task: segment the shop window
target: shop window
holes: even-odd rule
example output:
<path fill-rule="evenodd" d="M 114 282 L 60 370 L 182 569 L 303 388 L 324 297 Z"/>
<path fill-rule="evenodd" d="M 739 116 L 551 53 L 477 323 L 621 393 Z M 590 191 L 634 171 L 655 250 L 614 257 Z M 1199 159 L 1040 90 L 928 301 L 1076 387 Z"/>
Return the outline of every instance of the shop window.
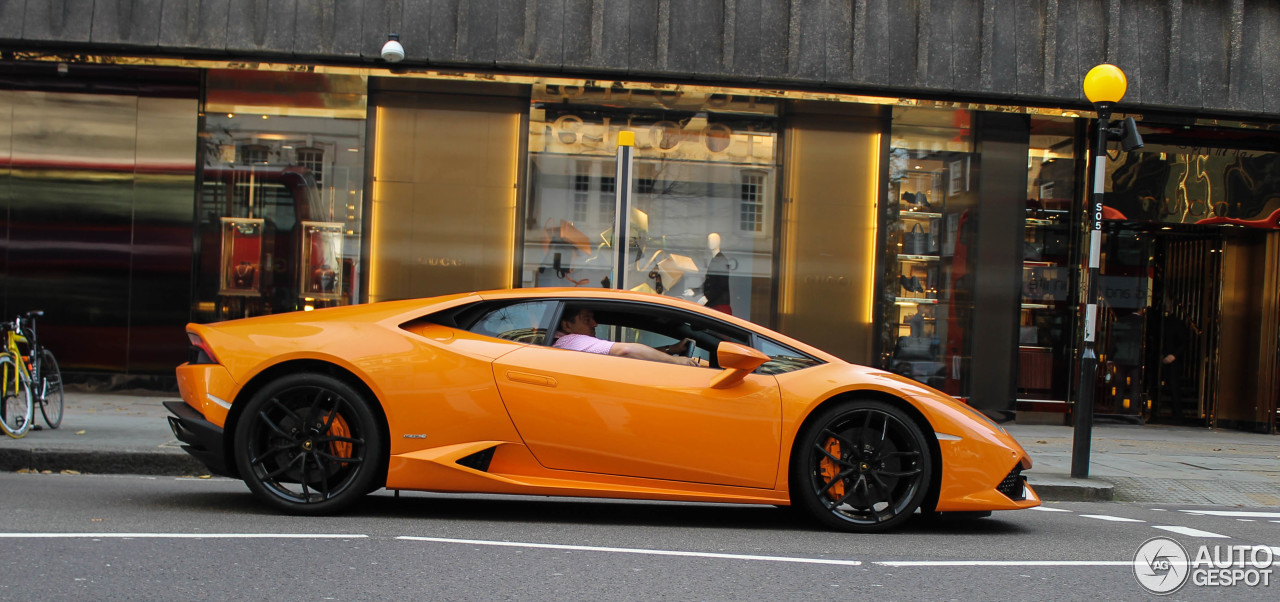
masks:
<path fill-rule="evenodd" d="M 614 286 L 614 244 L 625 244 L 628 248 L 622 271 L 622 287 L 694 300 L 739 317 L 769 324 L 774 290 L 774 242 L 765 223 L 777 196 L 767 184 L 776 174 L 777 106 L 773 99 L 729 95 L 698 87 L 661 88 L 618 83 L 606 87 L 534 85 L 529 131 L 529 168 L 521 286 Z M 626 130 L 636 134 L 629 232 L 617 237 L 613 230 L 615 182 L 612 177 L 599 177 L 596 219 L 591 221 L 581 199 L 592 193 L 589 174 L 615 172 L 617 133 Z"/>
<path fill-rule="evenodd" d="M 1075 271 L 1070 263 L 1071 213 L 1075 200 L 1076 163 L 1075 159 L 1076 127 L 1074 120 L 1062 118 L 1034 117 L 1031 121 L 1031 134 L 1027 160 L 1028 172 L 1022 259 L 1022 288 L 1019 314 L 1017 388 L 1020 409 L 1030 411 L 1065 411 L 1064 404 L 1068 397 L 1069 368 L 1072 364 L 1075 300 L 1072 275 Z"/>
<path fill-rule="evenodd" d="M 210 70 L 206 78 L 201 144 L 202 178 L 197 194 L 199 202 L 200 262 L 197 272 L 196 321 L 210 321 L 354 303 L 360 286 L 361 203 L 363 183 L 366 84 L 365 77 L 237 70 Z M 343 148 L 351 151 L 327 157 L 324 148 Z"/>
<path fill-rule="evenodd" d="M 897 107 L 894 111 L 890 150 L 888 196 L 885 207 L 887 233 L 885 237 L 887 266 L 883 297 L 892 302 L 883 308 L 882 361 L 885 368 L 961 398 L 971 395 L 971 359 L 975 337 L 971 327 L 974 308 L 974 282 L 980 267 L 977 263 L 978 190 L 969 113 L 965 111 Z"/>

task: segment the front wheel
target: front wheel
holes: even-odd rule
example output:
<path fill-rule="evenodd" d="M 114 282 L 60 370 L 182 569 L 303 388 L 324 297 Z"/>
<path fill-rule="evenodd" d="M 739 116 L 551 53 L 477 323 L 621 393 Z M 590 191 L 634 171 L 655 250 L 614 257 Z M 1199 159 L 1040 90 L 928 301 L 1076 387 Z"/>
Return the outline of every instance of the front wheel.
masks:
<path fill-rule="evenodd" d="M 851 532 L 877 532 L 894 528 L 910 518 L 926 497 L 934 468 L 926 439 L 917 424 L 901 409 L 882 401 L 863 400 L 838 403 L 825 409 L 800 432 L 796 440 L 791 469 L 791 501 L 828 527 Z"/>
<path fill-rule="evenodd" d="M 39 385 L 37 391 L 41 412 L 47 425 L 52 429 L 57 429 L 62 422 L 64 407 L 64 402 L 62 376 L 57 361 L 52 352 L 47 349 L 41 349 L 41 356 Z"/>
<path fill-rule="evenodd" d="M 276 508 L 289 513 L 310 515 L 331 514 L 349 506 L 370 490 L 378 473 L 385 446 L 377 420 L 364 396 L 342 381 L 323 374 L 304 373 L 285 376 L 267 385 L 249 400 L 234 430 L 233 453 L 239 473 L 254 494 Z"/>
<path fill-rule="evenodd" d="M 29 384 L 23 376 L 19 365 L 12 354 L 0 355 L 0 377 L 2 381 L 3 398 L 0 402 L 0 429 L 11 438 L 23 438 L 30 429 L 33 416 L 33 400 Z"/>

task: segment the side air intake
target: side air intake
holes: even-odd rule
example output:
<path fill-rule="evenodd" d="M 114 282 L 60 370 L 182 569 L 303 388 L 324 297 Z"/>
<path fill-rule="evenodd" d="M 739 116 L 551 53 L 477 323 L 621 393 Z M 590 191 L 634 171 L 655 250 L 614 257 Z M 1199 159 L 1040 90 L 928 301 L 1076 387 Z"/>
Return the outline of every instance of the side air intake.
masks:
<path fill-rule="evenodd" d="M 492 447 L 458 459 L 455 463 L 478 471 L 487 472 L 495 451 L 497 447 Z"/>

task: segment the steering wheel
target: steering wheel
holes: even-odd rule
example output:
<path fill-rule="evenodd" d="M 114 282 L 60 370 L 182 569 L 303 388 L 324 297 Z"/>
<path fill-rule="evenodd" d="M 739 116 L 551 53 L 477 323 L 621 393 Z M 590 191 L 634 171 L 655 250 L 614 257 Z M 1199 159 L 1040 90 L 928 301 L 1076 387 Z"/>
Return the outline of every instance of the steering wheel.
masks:
<path fill-rule="evenodd" d="M 686 344 L 686 348 L 682 355 L 690 358 L 694 357 L 697 349 L 696 342 L 690 338 L 686 338 L 683 340 Z"/>

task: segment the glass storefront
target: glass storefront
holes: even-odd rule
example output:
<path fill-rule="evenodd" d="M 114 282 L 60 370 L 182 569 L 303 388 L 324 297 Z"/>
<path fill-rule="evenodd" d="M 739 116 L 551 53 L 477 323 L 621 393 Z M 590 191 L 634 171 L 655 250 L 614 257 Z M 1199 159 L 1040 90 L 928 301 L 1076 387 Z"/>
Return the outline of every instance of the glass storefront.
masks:
<path fill-rule="evenodd" d="M 529 121 L 528 176 L 520 286 L 612 286 L 615 203 L 615 147 L 618 131 L 635 132 L 634 186 L 630 214 L 633 235 L 627 237 L 628 253 L 623 275 L 625 288 L 687 298 L 734 315 L 766 324 L 770 321 L 774 276 L 774 230 L 777 181 L 777 103 L 767 98 L 731 95 L 689 86 L 627 88 L 621 84 L 589 86 L 534 85 Z"/>
<path fill-rule="evenodd" d="M 1036 117 L 1031 119 L 1031 133 L 1027 161 L 1028 170 L 1022 262 L 1022 285 L 1019 316 L 1017 388 L 1018 399 L 1028 407 L 1051 408 L 1042 402 L 1064 402 L 1068 399 L 1069 381 L 1075 345 L 1074 313 L 1077 296 L 1072 260 L 1073 212 L 1077 198 L 1076 182 L 1078 175 L 1077 151 L 1078 125 L 1074 120 L 1064 118 Z"/>
<path fill-rule="evenodd" d="M 206 94 L 198 137 L 202 166 L 197 206 L 199 240 L 195 320 L 208 321 L 348 304 L 359 300 L 364 173 L 366 81 L 360 76 L 209 70 L 206 77 Z"/>
<path fill-rule="evenodd" d="M 961 398 L 969 395 L 973 335 L 970 326 L 974 304 L 973 285 L 978 267 L 973 247 L 976 243 L 977 200 L 979 195 L 978 157 L 974 152 L 969 111 L 907 108 L 894 109 L 890 149 L 887 194 L 882 210 L 886 224 L 885 275 L 882 292 L 886 309 L 880 331 L 882 342 L 882 366 Z"/>

